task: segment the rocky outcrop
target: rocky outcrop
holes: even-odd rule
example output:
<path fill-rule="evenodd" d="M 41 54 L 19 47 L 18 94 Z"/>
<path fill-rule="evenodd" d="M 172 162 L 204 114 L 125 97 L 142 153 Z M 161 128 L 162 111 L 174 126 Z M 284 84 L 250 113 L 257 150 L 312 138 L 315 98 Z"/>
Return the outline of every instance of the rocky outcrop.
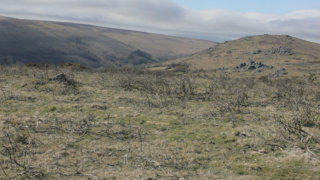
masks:
<path fill-rule="evenodd" d="M 294 53 L 292 49 L 287 47 L 281 46 L 274 48 L 273 46 L 271 49 L 263 50 L 259 49 L 254 51 L 249 54 L 253 55 L 263 54 L 266 55 L 283 55 L 281 56 L 288 55 L 294 55 Z"/>
<path fill-rule="evenodd" d="M 272 77 L 276 77 L 274 78 L 279 77 L 280 77 L 284 76 L 288 74 L 287 70 L 284 68 L 282 68 L 277 70 L 273 73 L 275 74 L 272 74 Z"/>
<path fill-rule="evenodd" d="M 267 70 L 275 68 L 273 66 L 269 66 L 264 64 L 260 62 L 251 61 L 248 63 L 241 63 L 238 67 L 237 65 L 234 69 L 236 72 L 251 71 L 261 72 Z"/>
<path fill-rule="evenodd" d="M 271 54 L 286 55 L 292 55 L 294 54 L 291 48 L 280 46 L 281 47 L 273 48 L 273 47 L 265 53 L 266 55 Z"/>

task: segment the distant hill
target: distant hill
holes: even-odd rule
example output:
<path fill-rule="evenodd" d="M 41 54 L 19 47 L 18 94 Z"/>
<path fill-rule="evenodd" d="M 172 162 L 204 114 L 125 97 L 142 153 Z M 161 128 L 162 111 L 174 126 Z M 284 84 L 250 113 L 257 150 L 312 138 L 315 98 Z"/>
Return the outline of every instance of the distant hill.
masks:
<path fill-rule="evenodd" d="M 185 56 L 208 48 L 215 45 L 214 42 L 155 34 L 125 30 L 108 28 L 86 25 L 69 23 L 42 21 L 24 20 L 4 17 L 0 17 L 0 64 L 23 63 L 45 63 L 56 64 L 64 62 L 71 62 L 93 67 L 113 65 L 120 65 L 132 62 L 137 63 L 137 56 L 132 56 L 132 53 L 139 52 L 143 55 L 147 54 L 151 55 L 150 59 L 144 59 L 140 62 L 147 62 L 157 60 L 163 60 L 175 57 Z M 130 57 L 134 57 L 131 61 Z"/>
<path fill-rule="evenodd" d="M 188 57 L 180 58 L 166 63 L 166 64 L 179 63 L 183 63 L 189 65 L 193 69 L 202 69 L 209 70 L 226 67 L 227 68 L 234 67 L 244 62 L 248 62 L 251 60 L 278 67 L 282 67 L 301 71 L 305 70 L 312 71 L 320 71 L 320 44 L 310 42 L 286 35 L 261 35 L 259 36 L 246 37 L 233 41 L 222 43 L 216 46 L 192 55 Z"/>

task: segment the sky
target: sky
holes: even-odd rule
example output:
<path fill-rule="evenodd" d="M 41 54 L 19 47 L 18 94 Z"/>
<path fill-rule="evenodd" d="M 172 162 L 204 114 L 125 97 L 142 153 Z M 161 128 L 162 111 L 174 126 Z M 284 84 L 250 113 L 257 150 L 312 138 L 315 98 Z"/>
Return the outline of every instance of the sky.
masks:
<path fill-rule="evenodd" d="M 0 15 L 27 19 L 50 20 L 81 23 L 141 31 L 196 38 L 212 40 L 219 42 L 236 39 L 242 37 L 263 34 L 287 34 L 311 41 L 320 43 L 320 0 L 212 0 L 0 0 Z"/>
<path fill-rule="evenodd" d="M 174 0 L 174 2 L 178 3 L 184 6 L 192 8 L 197 10 L 214 9 L 226 9 L 231 11 L 246 12 L 274 13 L 283 14 L 302 9 L 307 9 L 320 8 L 320 0 Z"/>

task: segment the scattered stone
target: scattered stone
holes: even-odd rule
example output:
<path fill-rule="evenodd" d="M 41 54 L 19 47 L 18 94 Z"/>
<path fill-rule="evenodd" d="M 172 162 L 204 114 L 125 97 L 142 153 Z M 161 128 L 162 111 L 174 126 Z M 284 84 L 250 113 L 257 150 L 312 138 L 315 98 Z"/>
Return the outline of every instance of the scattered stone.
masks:
<path fill-rule="evenodd" d="M 254 70 L 258 68 L 254 65 L 250 65 L 248 68 L 248 70 Z"/>
<path fill-rule="evenodd" d="M 233 69 L 237 72 L 244 71 L 253 71 L 262 72 L 269 69 L 273 69 L 274 68 L 273 66 L 269 66 L 264 64 L 260 62 L 251 61 L 248 63 L 242 63 L 238 66 Z"/>
<path fill-rule="evenodd" d="M 268 49 L 265 54 L 267 55 L 270 54 L 287 55 L 291 55 L 295 54 L 293 53 L 291 48 L 281 46 L 277 48 L 272 47 L 269 51 Z"/>
<path fill-rule="evenodd" d="M 273 77 L 277 78 L 275 77 L 280 77 L 284 76 L 288 74 L 287 70 L 285 68 L 281 68 L 281 69 L 275 71 L 275 73 L 271 76 Z"/>
<path fill-rule="evenodd" d="M 57 75 L 50 80 L 55 81 L 63 83 L 67 82 L 68 80 L 67 76 L 63 73 Z"/>
<path fill-rule="evenodd" d="M 238 131 L 235 135 L 235 136 L 240 137 L 247 137 L 247 134 L 243 133 Z"/>
<path fill-rule="evenodd" d="M 246 63 L 242 63 L 238 66 L 241 68 L 243 68 L 247 66 L 247 64 Z"/>
<path fill-rule="evenodd" d="M 278 47 L 272 47 L 271 49 L 265 50 L 264 51 L 260 49 L 257 50 L 250 53 L 250 54 L 254 55 L 261 54 L 264 52 L 265 55 L 271 55 L 269 54 L 275 55 L 273 54 L 284 55 L 294 55 L 294 53 L 291 48 L 280 46 Z"/>
<path fill-rule="evenodd" d="M 68 79 L 66 75 L 64 73 L 60 73 L 62 74 L 59 74 L 54 77 L 48 80 L 53 81 L 54 81 L 58 82 L 63 83 L 70 86 L 75 86 L 76 84 L 77 83 L 73 80 Z"/>
<path fill-rule="evenodd" d="M 257 50 L 251 53 L 251 54 L 255 55 L 256 54 L 261 54 L 262 52 L 262 50 L 260 49 L 258 50 Z"/>

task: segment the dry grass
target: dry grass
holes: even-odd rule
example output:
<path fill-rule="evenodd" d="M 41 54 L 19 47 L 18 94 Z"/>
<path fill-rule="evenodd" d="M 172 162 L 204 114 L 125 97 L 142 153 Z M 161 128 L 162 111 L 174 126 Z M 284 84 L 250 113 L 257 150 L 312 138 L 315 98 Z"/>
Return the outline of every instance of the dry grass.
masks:
<path fill-rule="evenodd" d="M 210 70 L 221 68 L 233 68 L 243 62 L 249 62 L 251 59 L 268 65 L 272 65 L 278 68 L 284 67 L 284 68 L 292 70 L 296 73 L 302 73 L 314 71 L 317 72 L 320 68 L 319 64 L 320 60 L 320 44 L 310 42 L 293 37 L 282 35 L 262 35 L 260 36 L 247 37 L 232 41 L 223 43 L 209 49 L 188 57 L 184 57 L 179 59 L 167 62 L 167 64 L 171 64 L 172 62 L 181 63 L 186 63 L 190 65 L 192 69 L 197 70 L 201 69 Z"/>
<path fill-rule="evenodd" d="M 247 74 L 224 72 L 197 72 L 189 73 L 148 71 L 141 69 L 111 69 L 97 72 L 93 71 L 74 71 L 63 68 L 43 68 L 18 66 L 8 67 L 1 66 L 0 78 L 1 96 L 0 107 L 0 176 L 5 179 L 25 178 L 88 179 L 114 178 L 119 179 L 220 179 L 294 179 L 318 179 L 320 171 L 319 89 L 320 85 L 319 76 L 274 78 L 254 76 Z M 62 72 L 69 81 L 57 81 L 54 77 Z"/>

